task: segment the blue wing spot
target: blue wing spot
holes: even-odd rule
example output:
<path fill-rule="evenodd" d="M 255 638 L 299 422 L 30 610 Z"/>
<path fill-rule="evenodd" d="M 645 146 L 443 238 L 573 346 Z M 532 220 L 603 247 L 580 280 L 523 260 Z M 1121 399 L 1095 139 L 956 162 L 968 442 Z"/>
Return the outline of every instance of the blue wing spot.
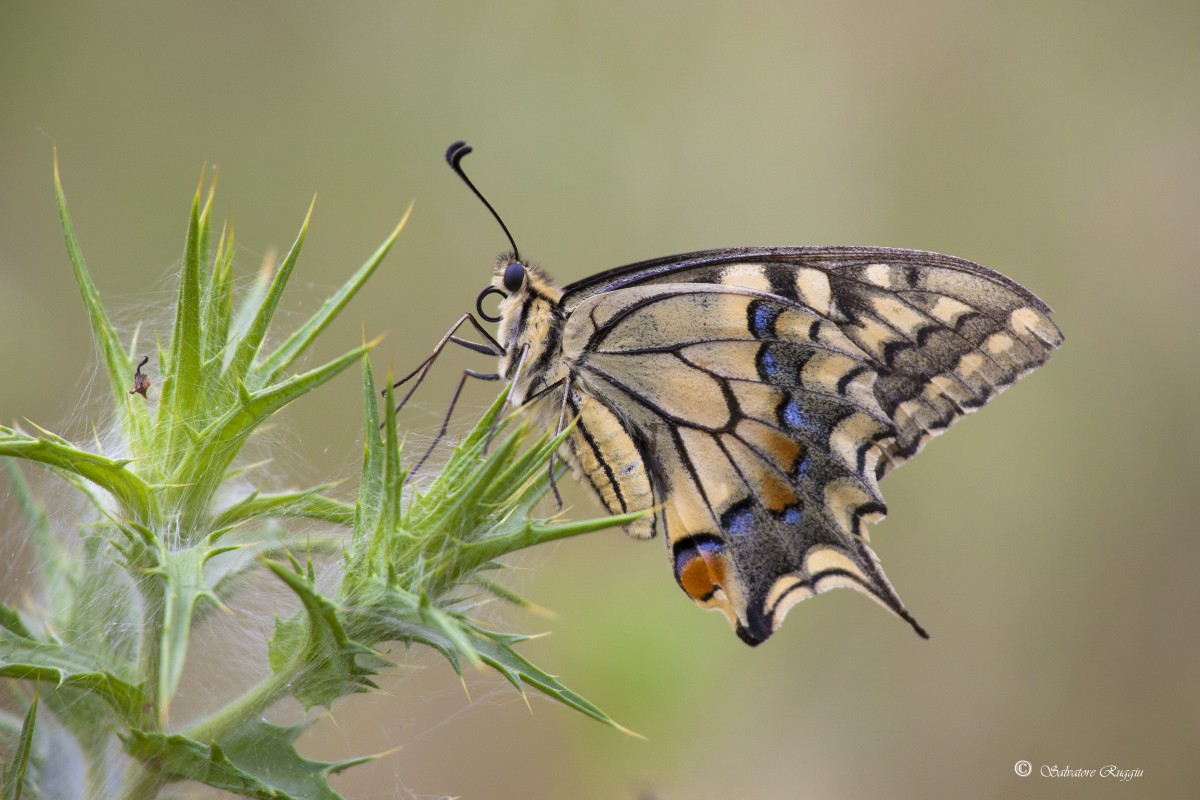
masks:
<path fill-rule="evenodd" d="M 773 352 L 769 349 L 764 349 L 760 357 L 760 365 L 762 372 L 767 379 L 778 379 L 780 367 L 777 360 Z"/>
<path fill-rule="evenodd" d="M 728 510 L 722 517 L 722 528 L 735 536 L 747 536 L 753 532 L 755 516 L 753 510 L 746 501 Z"/>
<path fill-rule="evenodd" d="M 811 453 L 806 453 L 804 457 L 800 461 L 795 468 L 795 480 L 800 481 L 806 479 L 811 464 L 812 458 Z"/>
<path fill-rule="evenodd" d="M 773 338 L 775 334 L 774 326 L 778 317 L 783 310 L 779 308 L 774 308 L 769 304 L 759 300 L 755 300 L 748 305 L 748 322 L 751 334 L 757 338 Z"/>
<path fill-rule="evenodd" d="M 803 518 L 803 509 L 798 505 L 787 506 L 782 515 L 783 521 L 788 524 L 795 525 L 799 523 Z"/>
<path fill-rule="evenodd" d="M 783 406 L 780 413 L 783 422 L 791 428 L 799 430 L 809 427 L 810 421 L 808 417 L 803 411 L 797 399 L 793 396 L 789 396 L 788 400 Z"/>

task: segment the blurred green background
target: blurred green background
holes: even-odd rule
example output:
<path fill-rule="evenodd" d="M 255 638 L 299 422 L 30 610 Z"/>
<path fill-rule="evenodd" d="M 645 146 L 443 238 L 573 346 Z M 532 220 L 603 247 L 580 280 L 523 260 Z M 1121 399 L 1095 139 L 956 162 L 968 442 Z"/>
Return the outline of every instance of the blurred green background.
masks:
<path fill-rule="evenodd" d="M 410 368 L 483 287 L 503 235 L 441 160 L 446 145 L 463 137 L 478 149 L 466 165 L 530 255 L 564 282 L 641 258 L 710 247 L 769 244 L 874 244 L 940 250 L 991 265 L 1027 285 L 1054 306 L 1068 342 L 1048 365 L 884 482 L 891 514 L 872 539 L 896 588 L 933 637 L 928 643 L 856 593 L 835 593 L 797 607 L 777 637 L 755 651 L 740 644 L 719 616 L 699 613 L 674 584 L 659 543 L 637 544 L 613 530 L 530 555 L 514 585 L 561 616 L 555 621 L 505 614 L 508 625 L 555 632 L 526 651 L 648 741 L 622 736 L 538 697 L 527 706 L 493 675 L 469 674 L 470 702 L 446 664 L 422 653 L 385 694 L 340 703 L 302 739 L 306 754 L 330 758 L 400 749 L 334 780 L 349 798 L 524 798 L 1195 797 L 1200 790 L 1200 643 L 1196 571 L 1200 549 L 1193 509 L 1200 451 L 1197 298 L 1200 294 L 1200 7 L 1196 3 L 1034 2 L 972 4 L 919 0 L 909 3 L 233 3 L 4 3 L 0 19 L 0 413 L 86 437 L 106 395 L 59 232 L 51 185 L 51 147 L 57 144 L 67 193 L 90 268 L 119 326 L 145 319 L 165 334 L 191 194 L 202 163 L 220 165 L 219 215 L 235 214 L 242 274 L 293 239 L 313 191 L 320 199 L 288 303 L 301 319 L 381 241 L 412 199 L 416 212 L 387 264 L 318 347 L 320 358 L 387 329 L 375 365 Z M 357 376 L 347 376 L 289 410 L 274 433 L 280 486 L 353 475 L 360 455 Z M 488 362 L 462 351 L 448 356 L 407 419 L 414 442 L 428 439 L 460 369 Z M 1041 765 L 1143 769 L 1136 782 L 1017 777 L 1019 758 Z M 261 665 L 251 639 L 231 636 L 220 653 Z M 220 691 L 229 665 L 192 681 L 192 692 Z M 462 425 L 492 396 L 485 385 L 465 400 Z M 33 580 L 24 568 L 5 577 L 9 597 Z M 595 510 L 582 491 L 570 491 L 574 515 Z M 8 538 L 6 561 L 29 555 Z M 17 526 L 8 500 L 0 523 Z"/>

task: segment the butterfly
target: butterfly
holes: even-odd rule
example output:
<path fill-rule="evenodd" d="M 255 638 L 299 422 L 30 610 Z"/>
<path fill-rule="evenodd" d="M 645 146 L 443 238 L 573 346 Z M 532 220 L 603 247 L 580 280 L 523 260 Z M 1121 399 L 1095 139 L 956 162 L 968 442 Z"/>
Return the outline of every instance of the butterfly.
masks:
<path fill-rule="evenodd" d="M 697 605 L 723 613 L 744 643 L 758 646 L 775 632 L 793 604 L 833 588 L 846 587 L 863 592 L 928 636 L 905 607 L 868 544 L 867 526 L 887 513 L 878 480 L 916 454 L 927 441 L 1046 361 L 1064 339 L 1046 304 L 1015 281 L 970 261 L 930 252 L 872 247 L 752 247 L 702 251 L 634 263 L 561 286 L 520 255 L 505 225 L 458 164 L 472 148 L 459 141 L 446 153 L 448 162 L 499 220 L 514 249 L 496 260 L 492 278 L 477 302 L 478 315 L 499 326 L 494 339 L 471 317 L 490 344 L 469 343 L 449 333 L 446 338 L 499 356 L 498 372 L 488 376 L 511 382 L 510 402 L 531 408 L 542 426 L 556 431 L 575 420 L 559 454 L 612 514 L 648 512 L 625 528 L 634 538 L 662 537 L 677 584 Z M 487 315 L 481 302 L 492 293 L 500 296 L 497 315 Z"/>

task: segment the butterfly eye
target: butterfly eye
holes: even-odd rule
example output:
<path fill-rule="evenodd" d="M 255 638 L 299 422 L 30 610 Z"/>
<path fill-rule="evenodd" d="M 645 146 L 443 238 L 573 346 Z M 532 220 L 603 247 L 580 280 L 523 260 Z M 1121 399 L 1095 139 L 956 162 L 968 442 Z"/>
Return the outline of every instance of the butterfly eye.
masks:
<path fill-rule="evenodd" d="M 508 264 L 505 270 L 503 278 L 503 286 L 510 294 L 515 293 L 519 290 L 524 280 L 525 274 L 525 267 L 516 261 Z"/>

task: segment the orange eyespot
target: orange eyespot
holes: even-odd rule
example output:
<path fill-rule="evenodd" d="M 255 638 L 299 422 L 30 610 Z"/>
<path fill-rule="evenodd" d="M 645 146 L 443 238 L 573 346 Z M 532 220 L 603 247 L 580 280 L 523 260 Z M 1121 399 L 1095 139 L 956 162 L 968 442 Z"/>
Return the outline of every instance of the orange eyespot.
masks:
<path fill-rule="evenodd" d="M 721 588 L 726 576 L 726 563 L 723 553 L 724 547 L 716 537 L 701 534 L 685 540 L 677 544 L 674 557 L 676 577 L 684 591 L 696 602 L 705 603 L 711 599 L 716 589 Z"/>

